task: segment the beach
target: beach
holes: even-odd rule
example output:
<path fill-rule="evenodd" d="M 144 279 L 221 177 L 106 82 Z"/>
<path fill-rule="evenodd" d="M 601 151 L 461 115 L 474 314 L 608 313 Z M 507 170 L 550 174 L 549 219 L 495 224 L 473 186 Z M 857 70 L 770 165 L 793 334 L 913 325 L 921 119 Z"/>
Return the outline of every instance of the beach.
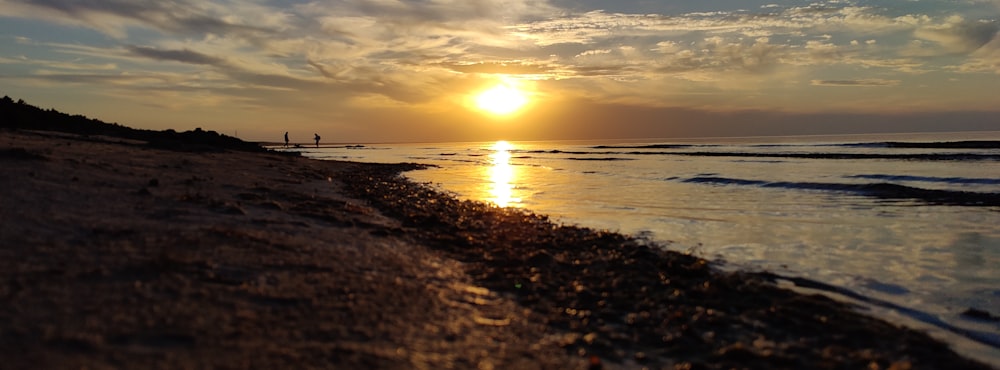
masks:
<path fill-rule="evenodd" d="M 288 154 L 212 145 L 172 145 L 131 137 L 15 129 L 0 130 L 0 224 L 0 360 L 6 368 L 207 368 L 568 369 L 862 368 L 897 369 L 990 368 L 954 353 L 948 346 L 921 332 L 871 318 L 850 305 L 818 294 L 804 294 L 781 288 L 767 274 L 718 271 L 703 259 L 662 249 L 619 234 L 557 224 L 544 215 L 458 199 L 399 177 L 401 171 L 420 168 L 417 164 L 371 164 L 313 160 Z"/>

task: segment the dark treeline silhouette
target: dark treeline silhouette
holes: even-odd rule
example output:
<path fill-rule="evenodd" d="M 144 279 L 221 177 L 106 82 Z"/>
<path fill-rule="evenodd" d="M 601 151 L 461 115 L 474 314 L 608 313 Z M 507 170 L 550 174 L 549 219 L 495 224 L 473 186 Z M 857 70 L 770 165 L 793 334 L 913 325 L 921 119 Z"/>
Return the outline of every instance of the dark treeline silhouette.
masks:
<path fill-rule="evenodd" d="M 204 151 L 233 150 L 259 152 L 267 150 L 257 144 L 243 141 L 239 139 L 199 128 L 191 131 L 179 132 L 172 130 L 157 131 L 132 128 L 115 123 L 109 123 L 79 115 L 71 115 L 51 109 L 45 110 L 20 100 L 16 102 L 8 96 L 4 96 L 0 101 L 0 128 L 64 132 L 89 136 L 108 136 L 145 141 L 152 147 L 164 149 L 187 151 Z"/>

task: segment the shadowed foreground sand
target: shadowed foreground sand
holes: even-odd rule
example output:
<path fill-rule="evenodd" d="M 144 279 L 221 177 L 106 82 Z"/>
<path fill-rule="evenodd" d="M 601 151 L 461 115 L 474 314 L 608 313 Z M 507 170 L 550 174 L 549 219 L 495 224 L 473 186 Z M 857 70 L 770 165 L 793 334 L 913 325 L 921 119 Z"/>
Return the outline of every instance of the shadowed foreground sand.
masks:
<path fill-rule="evenodd" d="M 962 357 L 923 334 L 864 317 L 829 299 L 783 291 L 753 275 L 714 273 L 702 259 L 652 249 L 621 235 L 555 225 L 542 216 L 457 200 L 400 179 L 397 173 L 414 165 L 372 165 L 314 160 L 272 153 L 165 150 L 137 140 L 36 131 L 1 130 L 0 143 L 0 367 L 16 369 L 205 368 L 585 369 L 591 368 L 988 368 Z"/>

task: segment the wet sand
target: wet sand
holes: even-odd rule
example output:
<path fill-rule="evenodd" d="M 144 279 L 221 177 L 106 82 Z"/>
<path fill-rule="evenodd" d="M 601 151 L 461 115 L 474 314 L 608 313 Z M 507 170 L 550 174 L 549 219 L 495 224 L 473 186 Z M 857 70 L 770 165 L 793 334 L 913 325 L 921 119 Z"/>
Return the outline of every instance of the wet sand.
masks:
<path fill-rule="evenodd" d="M 381 165 L 313 160 L 275 153 L 166 147 L 141 140 L 40 131 L 2 130 L 0 138 L 0 364 L 10 369 L 197 368 L 581 369 L 654 368 L 878 368 L 882 369 L 989 368 L 960 356 L 925 334 L 864 316 L 851 307 L 822 296 L 800 294 L 778 288 L 761 275 L 717 272 L 700 258 L 664 251 L 622 235 L 554 224 L 544 216 L 455 199 L 397 176 L 418 165 Z"/>

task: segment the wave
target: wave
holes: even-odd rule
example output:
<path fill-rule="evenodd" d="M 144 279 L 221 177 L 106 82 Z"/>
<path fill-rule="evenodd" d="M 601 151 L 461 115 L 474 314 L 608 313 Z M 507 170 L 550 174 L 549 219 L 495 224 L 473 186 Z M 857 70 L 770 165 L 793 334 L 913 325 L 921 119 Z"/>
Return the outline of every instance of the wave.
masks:
<path fill-rule="evenodd" d="M 849 160 L 872 159 L 899 160 L 944 161 L 963 161 L 1000 160 L 1000 154 L 957 153 L 925 154 L 892 154 L 870 153 L 759 153 L 737 152 L 674 152 L 661 154 L 691 156 L 722 157 L 778 158 L 824 159 L 844 159 Z M 630 154 L 647 154 L 645 153 L 626 153 Z"/>
<path fill-rule="evenodd" d="M 653 152 L 643 151 L 597 151 L 593 152 L 583 151 L 543 150 L 531 150 L 529 151 L 517 151 L 518 153 L 533 154 L 599 155 L 609 156 L 620 155 L 640 155 L 685 156 L 755 158 L 787 158 L 810 159 L 857 160 L 873 159 L 880 160 L 944 161 L 1000 161 L 1000 154 L 966 153 L 915 153 L 905 154 L 869 153 L 826 153 L 822 152 L 802 153 L 765 153 L 743 152 L 705 152 L 701 151 L 693 152 L 686 151 L 670 152 L 657 151 Z"/>
<path fill-rule="evenodd" d="M 1000 141 L 980 140 L 982 141 L 963 141 L 941 142 L 891 142 L 856 143 L 840 144 L 838 146 L 851 147 L 886 148 L 921 149 L 1000 149 Z"/>
<path fill-rule="evenodd" d="M 952 177 L 939 177 L 921 176 L 899 175 L 888 175 L 870 174 L 868 175 L 860 175 L 846 176 L 846 178 L 853 178 L 875 180 L 882 180 L 899 182 L 900 181 L 925 182 L 959 184 L 972 184 L 995 185 L 1000 185 L 1000 179 L 974 178 Z"/>
<path fill-rule="evenodd" d="M 849 289 L 806 278 L 780 275 L 770 272 L 758 272 L 754 274 L 776 284 L 779 280 L 789 282 L 800 288 L 813 289 L 830 294 L 838 295 L 876 306 L 893 310 L 903 315 L 927 324 L 933 325 L 985 345 L 995 348 L 1000 348 L 1000 339 L 990 333 L 986 332 L 962 328 L 947 323 L 934 314 L 903 306 L 884 300 L 864 295 Z"/>
<path fill-rule="evenodd" d="M 738 163 L 767 163 L 771 164 L 780 163 L 784 163 L 787 161 L 779 160 L 773 160 L 775 159 L 769 160 L 762 159 L 756 160 L 751 160 L 744 159 L 740 160 L 734 160 L 731 162 Z"/>
<path fill-rule="evenodd" d="M 629 158 L 607 157 L 569 157 L 567 158 L 563 158 L 564 160 L 585 161 L 625 161 L 634 160 L 633 158 Z"/>
<path fill-rule="evenodd" d="M 609 151 L 601 152 L 575 151 L 567 151 L 555 149 L 550 150 L 511 150 L 512 153 L 538 154 L 566 154 L 579 155 L 602 154 L 606 154 L 621 153 L 619 152 L 607 152 Z"/>
<path fill-rule="evenodd" d="M 593 149 L 672 149 L 689 148 L 697 146 L 695 145 L 687 144 L 650 144 L 648 145 L 599 145 L 591 147 Z M 712 146 L 717 146 L 715 145 L 697 145 L 703 147 Z"/>
<path fill-rule="evenodd" d="M 1000 193 L 986 193 L 959 191 L 925 189 L 889 183 L 852 184 L 842 183 L 790 182 L 776 182 L 757 180 L 738 179 L 710 176 L 698 176 L 681 181 L 688 183 L 746 186 L 756 186 L 764 188 L 778 188 L 800 190 L 814 190 L 853 194 L 891 200 L 912 199 L 940 205 L 977 206 L 995 207 L 1000 205 Z"/>
<path fill-rule="evenodd" d="M 813 144 L 791 143 L 765 144 L 751 144 L 750 147 L 763 148 L 786 147 L 841 147 L 864 148 L 887 148 L 910 149 L 1000 149 L 1000 141 L 992 140 L 969 140 L 965 141 L 935 142 L 900 142 L 896 141 L 849 143 L 828 143 Z M 680 149 L 700 147 L 719 147 L 723 145 L 715 144 L 645 144 L 643 145 L 597 145 L 589 148 L 594 149 Z"/>

